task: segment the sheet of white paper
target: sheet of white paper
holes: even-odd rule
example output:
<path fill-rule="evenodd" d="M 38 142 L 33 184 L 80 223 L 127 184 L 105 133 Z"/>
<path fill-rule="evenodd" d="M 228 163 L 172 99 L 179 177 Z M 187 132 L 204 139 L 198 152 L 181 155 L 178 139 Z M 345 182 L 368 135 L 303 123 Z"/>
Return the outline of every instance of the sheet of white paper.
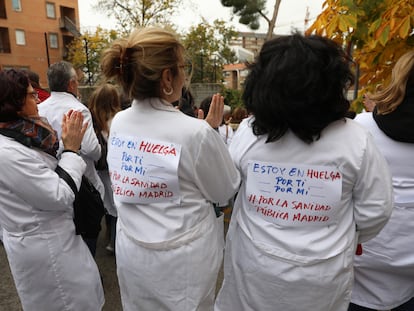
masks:
<path fill-rule="evenodd" d="M 247 199 L 249 203 L 249 212 L 258 215 L 267 221 L 282 225 L 295 226 L 305 226 L 312 225 L 330 224 L 337 221 L 335 218 L 342 192 L 342 176 L 337 167 L 304 165 L 288 163 L 273 163 L 257 161 L 249 161 L 248 165 L 247 184 Z"/>
<path fill-rule="evenodd" d="M 114 133 L 108 142 L 108 157 L 107 157 L 113 192 L 117 200 L 121 202 L 132 203 L 173 202 L 178 203 L 180 198 L 180 192 L 177 173 L 181 150 L 181 145 L 152 139 L 121 135 Z"/>

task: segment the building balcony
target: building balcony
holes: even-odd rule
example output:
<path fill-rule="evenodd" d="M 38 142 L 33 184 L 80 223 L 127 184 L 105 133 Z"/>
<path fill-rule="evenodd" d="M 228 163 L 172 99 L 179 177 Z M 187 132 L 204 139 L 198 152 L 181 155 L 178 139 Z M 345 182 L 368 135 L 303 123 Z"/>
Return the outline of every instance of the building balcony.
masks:
<path fill-rule="evenodd" d="M 79 30 L 77 28 L 76 23 L 66 16 L 65 16 L 59 19 L 59 27 L 63 30 L 65 30 L 71 33 L 76 38 L 81 36 L 81 34 Z"/>

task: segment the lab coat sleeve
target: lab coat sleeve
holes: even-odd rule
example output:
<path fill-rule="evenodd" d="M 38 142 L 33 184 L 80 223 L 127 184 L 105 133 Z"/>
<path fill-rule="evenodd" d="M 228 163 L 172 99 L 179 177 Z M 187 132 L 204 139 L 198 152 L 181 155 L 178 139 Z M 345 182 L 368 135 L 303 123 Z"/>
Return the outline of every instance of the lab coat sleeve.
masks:
<path fill-rule="evenodd" d="M 388 165 L 386 161 L 376 146 L 371 135 L 367 135 L 367 140 L 366 149 L 363 156 L 358 174 L 357 181 L 354 187 L 353 193 L 354 207 L 354 217 L 357 231 L 359 234 L 359 243 L 369 240 L 376 236 L 385 225 L 391 215 L 393 204 L 393 199 L 392 180 Z"/>
<path fill-rule="evenodd" d="M 207 128 L 203 134 L 199 143 L 198 153 L 196 156 L 194 171 L 195 181 L 200 190 L 207 199 L 214 203 L 221 202 L 225 202 L 235 194 L 240 184 L 240 177 L 239 173 L 235 167 L 226 146 L 217 132 L 211 128 Z"/>
<path fill-rule="evenodd" d="M 32 156 L 36 151 L 27 151 L 26 148 L 9 148 L 3 152 L 3 160 L 0 161 L 2 169 L 2 178 L 7 181 L 7 185 L 10 191 L 15 193 L 19 198 L 40 210 L 66 210 L 71 208 L 75 197 L 74 193 L 64 180 L 59 177 L 56 172 L 52 169 L 39 157 Z M 63 168 L 70 174 L 78 188 L 80 186 L 82 175 L 85 169 L 86 165 L 82 158 L 75 154 L 64 153 L 59 163 L 59 165 Z"/>
<path fill-rule="evenodd" d="M 92 118 L 91 114 L 89 110 L 85 108 L 82 112 L 82 113 L 84 117 L 84 122 L 88 122 L 88 126 L 81 144 L 81 152 L 82 156 L 88 157 L 94 161 L 96 161 L 100 158 L 101 154 L 101 147 L 98 140 L 95 132 L 93 126 Z"/>
<path fill-rule="evenodd" d="M 234 134 L 230 145 L 229 146 L 229 151 L 230 155 L 234 162 L 237 169 L 242 173 L 241 164 L 241 158 L 252 146 L 256 142 L 257 138 L 252 132 L 252 128 L 251 128 L 250 124 L 253 120 L 253 117 L 248 117 L 243 120 L 240 124 L 237 130 Z M 245 138 L 249 136 L 249 140 Z M 250 139 L 252 137 L 253 135 L 254 139 Z M 246 144 L 246 141 L 250 142 Z"/>

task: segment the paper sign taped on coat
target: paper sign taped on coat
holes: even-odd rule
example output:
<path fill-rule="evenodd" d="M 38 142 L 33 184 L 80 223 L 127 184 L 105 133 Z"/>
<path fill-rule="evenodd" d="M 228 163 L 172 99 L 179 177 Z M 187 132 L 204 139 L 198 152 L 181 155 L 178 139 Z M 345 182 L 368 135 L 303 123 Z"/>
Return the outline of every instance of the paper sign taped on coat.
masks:
<path fill-rule="evenodd" d="M 327 224 L 331 224 L 337 221 L 335 217 L 342 193 L 342 175 L 336 167 L 324 166 L 303 165 L 287 163 L 273 163 L 258 161 L 248 161 L 247 188 L 247 200 L 249 203 L 249 212 L 266 220 L 273 223 L 285 226 L 303 226 Z"/>
<path fill-rule="evenodd" d="M 118 201 L 128 203 L 140 203 L 167 202 L 167 201 L 179 203 L 180 199 L 180 193 L 178 177 L 178 166 L 181 153 L 181 145 L 158 140 L 113 133 L 108 142 L 108 159 L 109 171 L 114 195 Z"/>

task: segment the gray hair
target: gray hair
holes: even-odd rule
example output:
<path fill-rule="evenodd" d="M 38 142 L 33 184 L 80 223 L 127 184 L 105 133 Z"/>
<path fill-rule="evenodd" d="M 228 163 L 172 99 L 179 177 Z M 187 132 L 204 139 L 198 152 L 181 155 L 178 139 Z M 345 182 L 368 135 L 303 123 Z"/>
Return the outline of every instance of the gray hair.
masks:
<path fill-rule="evenodd" d="M 63 92 L 67 91 L 70 80 L 73 78 L 73 72 L 74 68 L 72 64 L 66 61 L 61 61 L 56 63 L 55 63 L 50 66 L 47 72 L 48 83 L 49 85 L 50 91 Z"/>

